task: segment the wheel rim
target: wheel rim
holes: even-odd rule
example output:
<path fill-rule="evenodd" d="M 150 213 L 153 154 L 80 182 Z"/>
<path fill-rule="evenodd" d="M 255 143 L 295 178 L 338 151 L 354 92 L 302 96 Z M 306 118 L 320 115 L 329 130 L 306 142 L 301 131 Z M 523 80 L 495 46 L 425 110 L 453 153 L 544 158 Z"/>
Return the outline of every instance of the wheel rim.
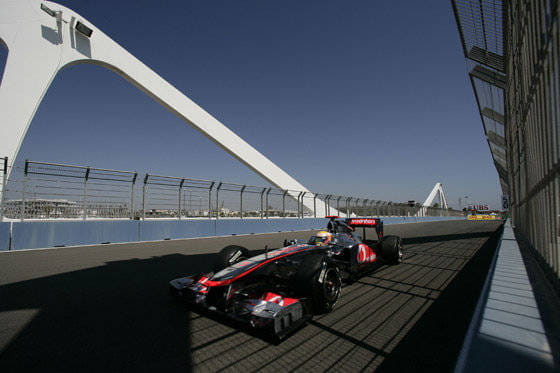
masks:
<path fill-rule="evenodd" d="M 325 295 L 327 300 L 332 303 L 336 302 L 338 298 L 340 293 L 341 283 L 340 277 L 335 269 L 329 269 L 325 275 L 324 286 Z"/>
<path fill-rule="evenodd" d="M 398 246 L 398 261 L 399 263 L 403 261 L 403 257 L 402 244 L 400 240 L 399 239 Z"/>

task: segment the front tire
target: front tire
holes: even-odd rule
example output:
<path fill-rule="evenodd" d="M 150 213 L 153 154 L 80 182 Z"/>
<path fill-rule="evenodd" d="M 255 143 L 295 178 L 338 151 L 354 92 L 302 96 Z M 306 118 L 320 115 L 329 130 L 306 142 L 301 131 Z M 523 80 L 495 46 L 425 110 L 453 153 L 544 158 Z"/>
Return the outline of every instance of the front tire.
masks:
<path fill-rule="evenodd" d="M 217 272 L 234 264 L 248 258 L 250 255 L 249 251 L 245 248 L 241 246 L 234 245 L 230 245 L 223 248 L 218 254 L 213 271 Z"/>
<path fill-rule="evenodd" d="M 341 293 L 342 281 L 338 268 L 325 260 L 324 256 L 311 255 L 305 258 L 300 265 L 296 277 L 296 287 L 302 295 L 310 297 L 313 309 L 313 313 L 318 314 L 328 313 L 333 309 L 339 298 Z"/>

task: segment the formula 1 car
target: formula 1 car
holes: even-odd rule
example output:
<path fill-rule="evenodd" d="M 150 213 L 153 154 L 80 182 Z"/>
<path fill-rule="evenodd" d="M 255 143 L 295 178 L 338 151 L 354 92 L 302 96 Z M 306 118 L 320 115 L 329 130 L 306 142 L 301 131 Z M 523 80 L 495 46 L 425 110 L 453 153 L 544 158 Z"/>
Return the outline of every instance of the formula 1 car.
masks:
<path fill-rule="evenodd" d="M 173 279 L 169 284 L 171 295 L 186 300 L 191 305 L 207 311 L 222 313 L 233 319 L 247 324 L 251 327 L 263 330 L 279 340 L 302 325 L 314 315 L 330 312 L 339 299 L 343 281 L 351 282 L 363 274 L 383 264 L 399 264 L 403 258 L 402 246 L 400 236 L 383 236 L 383 222 L 378 218 L 345 218 L 331 217 L 326 230 L 311 237 L 308 242 L 286 241 L 283 248 L 252 256 L 246 248 L 233 245 L 223 248 L 218 255 L 215 272 Z M 367 227 L 375 229 L 378 239 L 374 241 L 365 239 Z M 356 228 L 363 227 L 363 237 L 357 235 Z"/>

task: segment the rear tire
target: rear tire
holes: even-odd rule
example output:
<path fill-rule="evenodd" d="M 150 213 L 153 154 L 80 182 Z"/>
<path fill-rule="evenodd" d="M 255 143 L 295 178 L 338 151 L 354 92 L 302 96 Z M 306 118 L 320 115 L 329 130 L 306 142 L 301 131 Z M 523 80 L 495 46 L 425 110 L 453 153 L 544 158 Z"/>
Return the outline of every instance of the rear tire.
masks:
<path fill-rule="evenodd" d="M 218 254 L 213 271 L 217 272 L 236 263 L 248 258 L 250 255 L 249 251 L 245 248 L 241 246 L 234 245 L 230 245 L 223 248 Z"/>
<path fill-rule="evenodd" d="M 400 237 L 392 235 L 388 235 L 381 241 L 380 246 L 380 253 L 383 260 L 389 264 L 393 265 L 401 263 L 403 260 L 402 239 Z"/>

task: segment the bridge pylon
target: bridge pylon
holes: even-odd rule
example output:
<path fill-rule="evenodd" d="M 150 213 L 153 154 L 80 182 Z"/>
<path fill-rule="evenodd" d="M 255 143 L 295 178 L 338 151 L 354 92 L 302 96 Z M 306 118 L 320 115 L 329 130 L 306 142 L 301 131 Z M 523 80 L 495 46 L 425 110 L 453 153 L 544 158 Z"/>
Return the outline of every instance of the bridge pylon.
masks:
<path fill-rule="evenodd" d="M 2 116 L 0 129 L 0 156 L 8 156 L 9 162 L 13 164 L 29 126 L 46 92 L 57 73 L 65 67 L 83 63 L 95 64 L 106 68 L 120 75 L 197 130 L 272 184 L 281 189 L 286 190 L 292 198 L 297 199 L 300 192 L 311 193 L 301 184 L 236 134 L 148 67 L 86 19 L 70 9 L 54 2 L 34 0 L 0 0 L 0 43 L 8 48 L 8 56 L 0 88 L 0 112 Z M 325 216 L 323 204 L 317 204 L 317 216 Z M 302 203 L 313 212 L 313 200 L 307 199 Z"/>
<path fill-rule="evenodd" d="M 418 214 L 422 216 L 426 215 L 427 209 L 429 207 L 431 207 L 437 197 L 439 200 L 439 205 L 444 209 L 448 209 L 448 205 L 446 199 L 443 189 L 443 184 L 437 182 L 434 187 L 423 204 L 422 207 Z"/>

